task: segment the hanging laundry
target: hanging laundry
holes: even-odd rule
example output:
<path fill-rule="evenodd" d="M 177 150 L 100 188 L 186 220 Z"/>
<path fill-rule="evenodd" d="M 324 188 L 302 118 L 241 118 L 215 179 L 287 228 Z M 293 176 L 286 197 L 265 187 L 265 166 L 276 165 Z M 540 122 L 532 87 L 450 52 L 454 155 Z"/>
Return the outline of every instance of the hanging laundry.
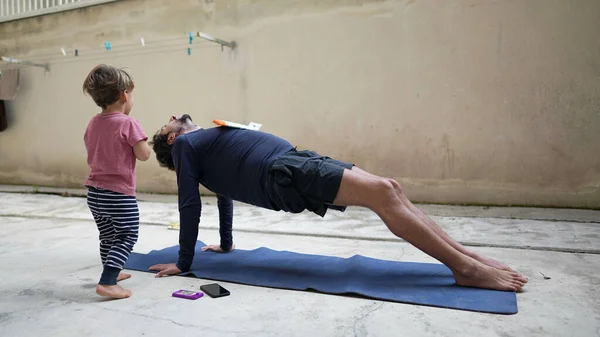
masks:
<path fill-rule="evenodd" d="M 0 133 L 8 128 L 8 119 L 4 101 L 0 100 Z"/>
<path fill-rule="evenodd" d="M 19 83 L 19 69 L 7 69 L 1 71 L 0 82 L 0 100 L 14 100 L 17 94 Z"/>

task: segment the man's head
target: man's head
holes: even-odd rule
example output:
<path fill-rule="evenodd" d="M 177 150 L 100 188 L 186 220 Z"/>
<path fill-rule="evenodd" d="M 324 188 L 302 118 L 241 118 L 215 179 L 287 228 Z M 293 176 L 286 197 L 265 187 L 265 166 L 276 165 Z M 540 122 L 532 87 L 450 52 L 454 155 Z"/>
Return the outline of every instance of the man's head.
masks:
<path fill-rule="evenodd" d="M 171 151 L 176 138 L 178 136 L 198 129 L 199 127 L 193 123 L 191 117 L 185 114 L 180 117 L 171 116 L 168 124 L 159 129 L 154 136 L 150 144 L 153 148 L 160 166 L 168 168 L 170 170 L 175 170 Z"/>
<path fill-rule="evenodd" d="M 83 84 L 83 89 L 84 93 L 89 94 L 98 106 L 105 110 L 109 107 L 114 107 L 120 110 L 124 113 L 128 115 L 133 107 L 133 96 L 132 92 L 135 86 L 132 78 L 126 71 L 104 64 L 100 64 L 93 69 L 86 78 Z"/>

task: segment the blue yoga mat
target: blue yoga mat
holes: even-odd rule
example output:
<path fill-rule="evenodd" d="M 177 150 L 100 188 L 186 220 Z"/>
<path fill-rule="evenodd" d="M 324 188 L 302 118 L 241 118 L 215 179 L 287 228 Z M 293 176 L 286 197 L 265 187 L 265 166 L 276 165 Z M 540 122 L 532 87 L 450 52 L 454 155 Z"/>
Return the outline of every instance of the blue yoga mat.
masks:
<path fill-rule="evenodd" d="M 180 275 L 192 275 L 198 278 L 275 288 L 299 290 L 313 290 L 327 294 L 354 295 L 381 300 L 490 313 L 505 314 L 514 314 L 518 312 L 516 294 L 512 292 L 479 289 L 457 286 L 449 269 L 441 264 L 388 261 L 370 258 L 359 255 L 346 258 L 305 254 L 261 248 L 253 250 L 235 250 L 227 254 L 199 251 L 205 244 L 198 240 L 194 261 L 190 271 Z M 150 272 L 149 267 L 154 264 L 171 263 L 176 262 L 178 255 L 178 245 L 160 250 L 155 250 L 146 254 L 132 253 L 125 267 L 127 269 Z"/>

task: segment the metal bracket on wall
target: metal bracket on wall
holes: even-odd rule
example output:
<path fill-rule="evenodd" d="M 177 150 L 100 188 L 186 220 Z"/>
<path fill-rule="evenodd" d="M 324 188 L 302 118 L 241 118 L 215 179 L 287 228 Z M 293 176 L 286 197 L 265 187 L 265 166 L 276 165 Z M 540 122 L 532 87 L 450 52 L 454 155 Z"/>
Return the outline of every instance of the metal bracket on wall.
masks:
<path fill-rule="evenodd" d="M 48 63 L 37 63 L 29 61 L 21 60 L 15 58 L 2 56 L 1 59 L 0 66 L 0 70 L 4 69 L 3 68 L 1 64 L 5 62 L 11 64 L 15 64 L 19 65 L 16 67 L 27 66 L 40 67 L 44 69 L 46 70 L 44 71 L 50 71 L 50 64 Z"/>
<path fill-rule="evenodd" d="M 230 42 L 219 39 L 211 36 L 205 33 L 199 32 L 197 32 L 197 37 L 199 37 L 209 41 L 217 43 L 221 45 L 221 49 L 223 52 L 223 47 L 225 46 L 231 48 L 232 50 L 236 48 L 238 44 L 234 41 L 230 41 Z"/>

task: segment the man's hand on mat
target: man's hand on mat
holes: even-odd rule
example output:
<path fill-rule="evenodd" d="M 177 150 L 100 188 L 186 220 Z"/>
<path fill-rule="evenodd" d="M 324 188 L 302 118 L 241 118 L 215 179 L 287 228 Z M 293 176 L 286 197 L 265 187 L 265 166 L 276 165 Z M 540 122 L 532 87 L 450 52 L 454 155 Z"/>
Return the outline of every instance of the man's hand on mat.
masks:
<path fill-rule="evenodd" d="M 173 275 L 181 273 L 181 270 L 177 267 L 175 263 L 171 263 L 169 264 L 159 264 L 151 266 L 149 269 L 153 271 L 158 271 L 158 272 L 155 277 L 160 277 L 168 275 Z"/>
<path fill-rule="evenodd" d="M 202 251 L 211 251 L 221 253 L 225 253 L 233 251 L 235 248 L 235 244 L 233 244 L 230 250 L 225 251 L 219 246 L 221 245 L 208 245 L 201 248 Z"/>

